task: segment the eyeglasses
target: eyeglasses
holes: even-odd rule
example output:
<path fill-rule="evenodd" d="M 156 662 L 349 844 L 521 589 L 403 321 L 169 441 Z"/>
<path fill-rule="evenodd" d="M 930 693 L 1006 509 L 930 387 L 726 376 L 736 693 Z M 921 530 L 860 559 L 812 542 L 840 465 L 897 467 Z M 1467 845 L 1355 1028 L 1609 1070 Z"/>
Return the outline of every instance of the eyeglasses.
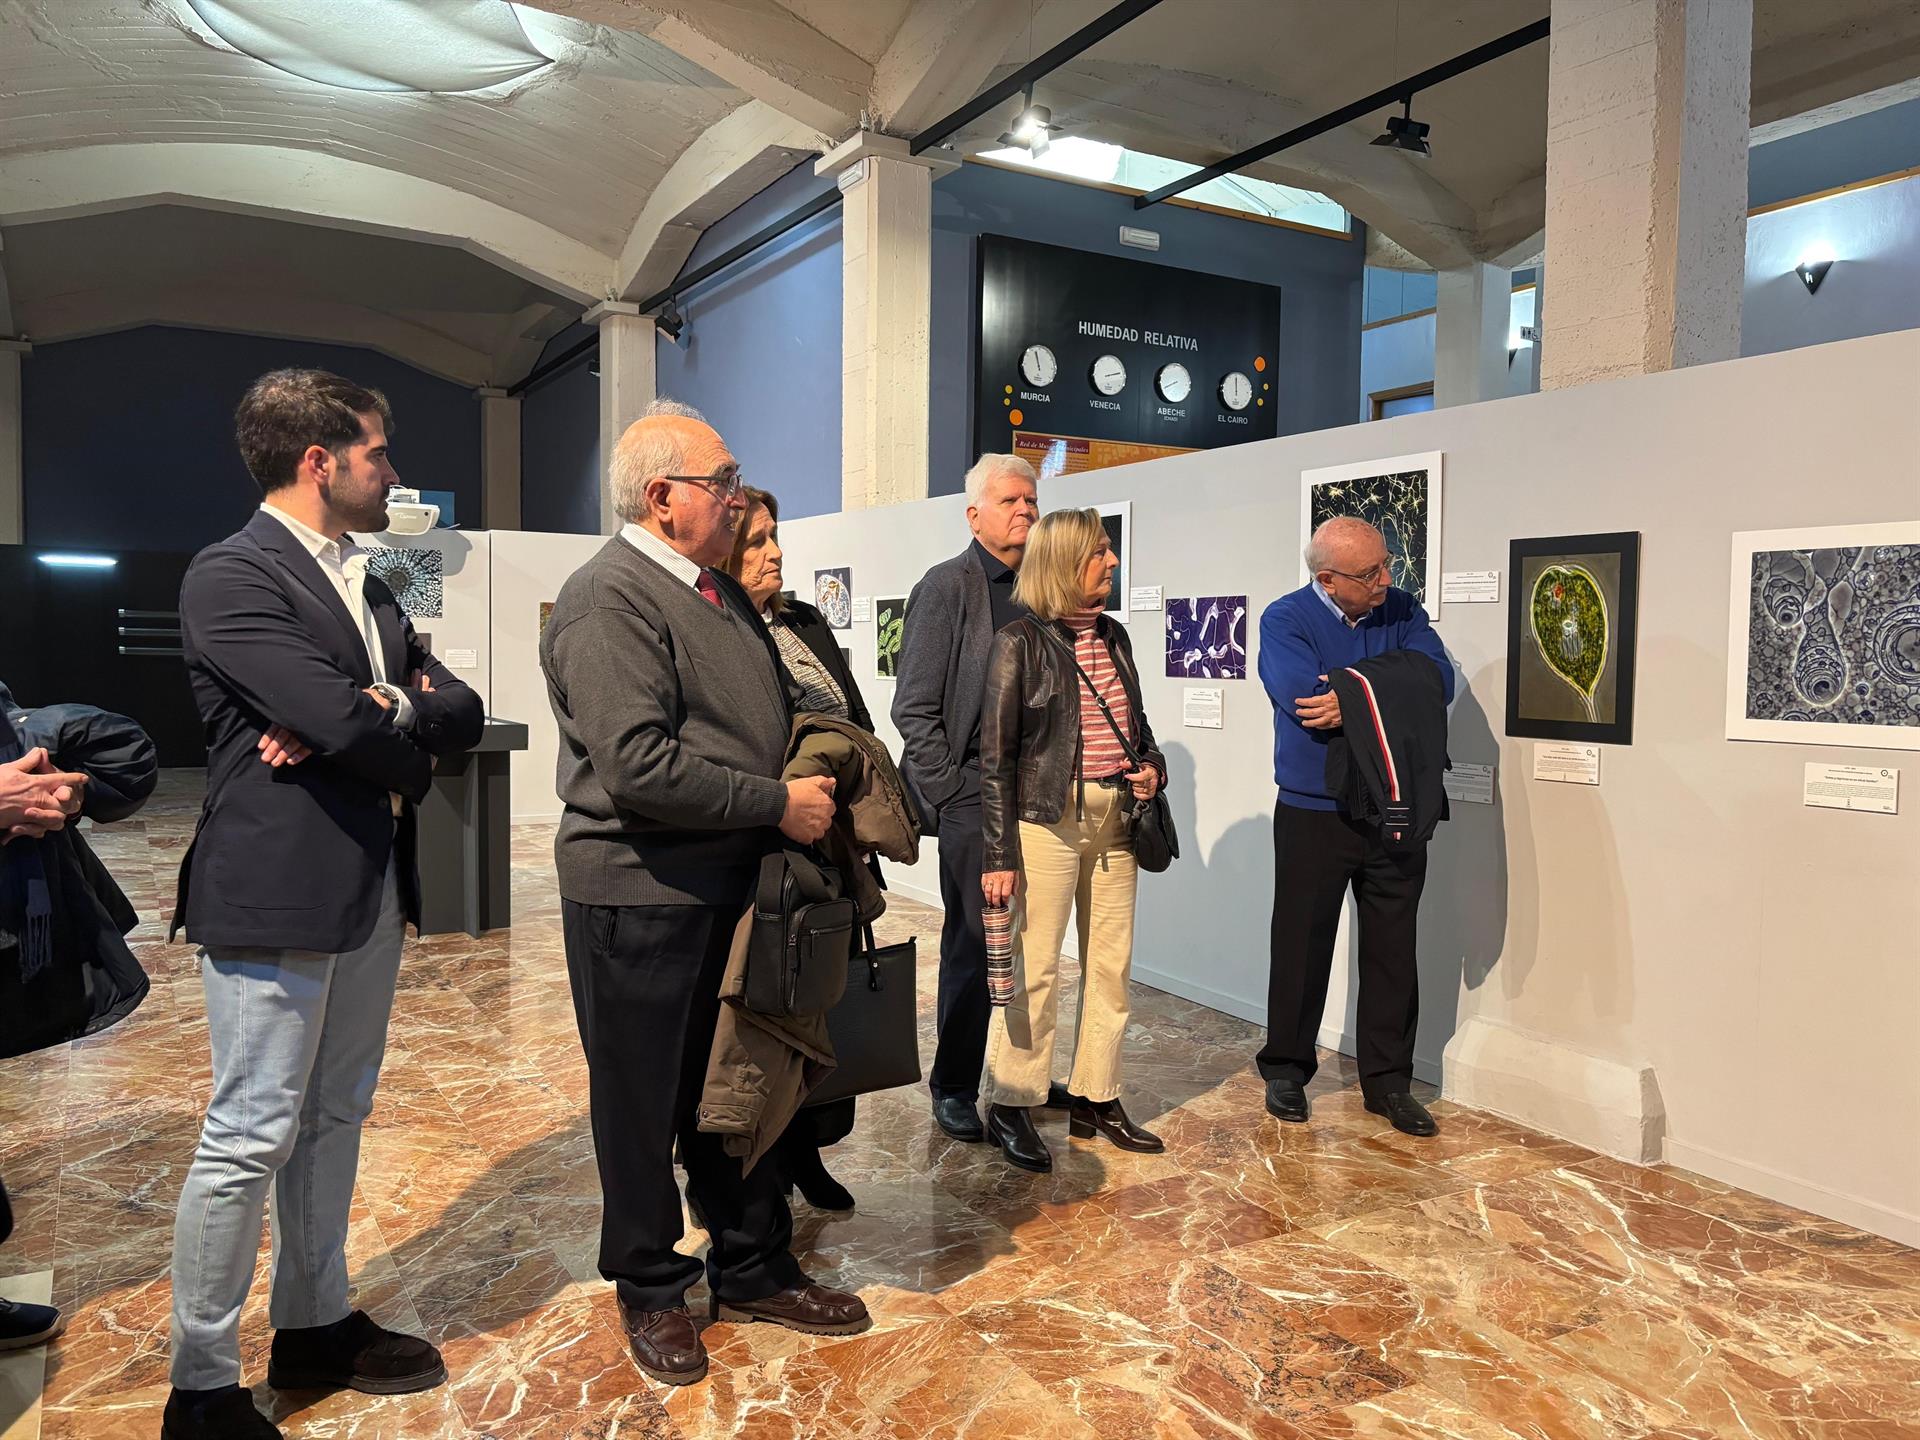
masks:
<path fill-rule="evenodd" d="M 1378 579 L 1391 579 L 1392 569 L 1391 560 L 1384 560 L 1367 571 L 1357 574 L 1330 569 L 1329 573 L 1361 583 L 1370 585 Z"/>
<path fill-rule="evenodd" d="M 730 502 L 742 494 L 744 487 L 744 478 L 738 466 L 730 465 L 709 476 L 695 476 L 663 475 L 659 478 L 675 483 L 686 483 L 706 490 L 722 503 Z"/>

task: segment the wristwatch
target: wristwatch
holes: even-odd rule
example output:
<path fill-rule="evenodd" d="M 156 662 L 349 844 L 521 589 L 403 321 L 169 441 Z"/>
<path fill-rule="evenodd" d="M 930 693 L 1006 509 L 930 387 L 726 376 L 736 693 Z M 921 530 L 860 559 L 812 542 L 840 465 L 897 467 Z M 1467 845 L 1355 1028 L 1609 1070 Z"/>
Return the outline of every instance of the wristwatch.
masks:
<path fill-rule="evenodd" d="M 386 699 L 396 712 L 399 708 L 403 697 L 401 692 L 398 688 L 387 682 L 377 682 L 370 688 L 376 693 Z"/>

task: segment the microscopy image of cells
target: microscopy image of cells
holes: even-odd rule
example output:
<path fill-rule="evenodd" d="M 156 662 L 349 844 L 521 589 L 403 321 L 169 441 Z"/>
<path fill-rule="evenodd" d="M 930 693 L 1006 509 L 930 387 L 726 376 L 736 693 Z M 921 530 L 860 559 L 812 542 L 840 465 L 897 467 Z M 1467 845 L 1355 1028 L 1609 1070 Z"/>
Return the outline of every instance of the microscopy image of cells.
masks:
<path fill-rule="evenodd" d="M 1747 718 L 1817 724 L 1920 726 L 1920 544 L 1897 544 L 1758 552 L 1753 555 L 1748 585 L 1748 659 L 1745 713 Z"/>

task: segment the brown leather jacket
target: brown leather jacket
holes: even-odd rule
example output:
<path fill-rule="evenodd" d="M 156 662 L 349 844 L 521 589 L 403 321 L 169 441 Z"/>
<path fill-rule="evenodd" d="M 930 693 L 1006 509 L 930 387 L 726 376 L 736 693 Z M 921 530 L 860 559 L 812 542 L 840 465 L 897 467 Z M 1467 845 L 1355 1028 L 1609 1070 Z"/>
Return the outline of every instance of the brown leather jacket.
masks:
<path fill-rule="evenodd" d="M 1056 824 L 1066 812 L 1081 754 L 1080 703 L 1083 686 L 1072 661 L 1073 635 L 1065 624 L 1023 617 L 994 636 L 981 715 L 980 748 L 984 871 L 1018 870 L 1021 864 L 1017 821 Z M 1146 718 L 1138 676 L 1126 627 L 1105 614 L 1096 622 L 1096 633 L 1107 642 L 1129 702 L 1132 718 L 1130 742 L 1165 778 L 1165 763 Z M 1058 641 L 1042 634 L 1044 624 Z"/>

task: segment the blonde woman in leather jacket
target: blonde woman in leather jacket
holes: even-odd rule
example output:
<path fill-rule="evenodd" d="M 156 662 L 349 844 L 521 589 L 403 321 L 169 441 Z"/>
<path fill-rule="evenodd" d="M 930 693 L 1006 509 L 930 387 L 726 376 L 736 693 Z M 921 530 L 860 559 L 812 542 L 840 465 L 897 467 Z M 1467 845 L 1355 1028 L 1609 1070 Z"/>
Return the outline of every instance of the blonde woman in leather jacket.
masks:
<path fill-rule="evenodd" d="M 1070 1134 L 1082 1139 L 1100 1133 L 1125 1150 L 1158 1152 L 1163 1142 L 1131 1122 L 1120 1103 L 1121 1049 L 1128 1019 L 1136 870 L 1131 843 L 1131 808 L 1164 785 L 1165 766 L 1146 718 L 1127 631 L 1104 610 L 1117 558 L 1095 510 L 1065 510 L 1044 516 L 1030 533 L 1014 596 L 1032 612 L 995 635 L 981 718 L 981 780 L 984 847 L 982 888 L 987 904 L 1017 902 L 1021 911 L 1013 999 L 994 1016 L 987 1061 L 990 1091 L 986 1133 L 1014 1166 L 1034 1171 L 1051 1170 L 1051 1153 L 1032 1124 L 1031 1109 L 1047 1101 L 1057 1014 L 1060 949 L 1070 914 L 1077 919 L 1082 981 L 1070 1081 Z M 1115 724 L 1143 764 L 1130 763 Z"/>

